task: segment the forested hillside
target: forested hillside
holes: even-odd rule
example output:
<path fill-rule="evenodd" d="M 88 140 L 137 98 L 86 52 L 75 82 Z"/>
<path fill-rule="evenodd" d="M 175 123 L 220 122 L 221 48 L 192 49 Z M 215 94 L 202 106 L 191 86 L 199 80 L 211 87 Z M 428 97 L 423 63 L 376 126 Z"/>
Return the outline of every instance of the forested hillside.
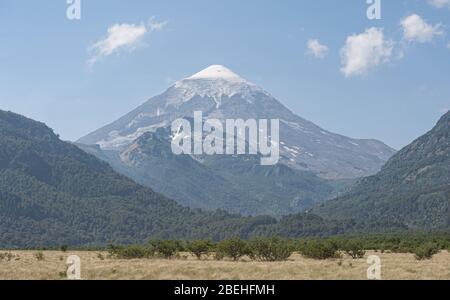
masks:
<path fill-rule="evenodd" d="M 241 217 L 221 211 L 209 212 L 188 209 L 152 191 L 113 171 L 109 165 L 69 143 L 63 142 L 45 125 L 10 112 L 0 111 L 0 248 L 52 246 L 65 244 L 72 245 L 105 244 L 110 242 L 119 243 L 140 243 L 150 238 L 174 239 L 207 238 L 215 240 L 236 236 L 247 238 L 258 232 L 264 234 L 272 232 L 271 226 L 277 226 L 277 221 L 270 217 Z M 307 225 L 298 234 L 309 234 Z"/>
<path fill-rule="evenodd" d="M 374 176 L 363 179 L 348 193 L 312 211 L 326 217 L 339 218 L 351 218 L 356 220 L 365 231 L 378 231 L 393 227 L 410 230 L 421 229 L 433 229 L 448 228 L 450 224 L 450 112 L 444 115 L 433 129 L 396 154 L 384 167 L 380 173 Z"/>
<path fill-rule="evenodd" d="M 13 113 L 0 111 L 0 248 L 19 247 L 42 247 L 64 245 L 100 245 L 110 243 L 142 243 L 149 239 L 204 239 L 219 240 L 232 237 L 251 238 L 257 236 L 279 236 L 286 237 L 329 236 L 362 232 L 412 230 L 448 229 L 450 224 L 450 113 L 446 114 L 434 129 L 398 153 L 377 175 L 363 179 L 350 192 L 315 209 L 308 213 L 286 216 L 278 220 L 269 216 L 243 217 L 222 211 L 208 212 L 186 208 L 167 198 L 135 183 L 130 179 L 116 173 L 109 165 L 69 143 L 63 142 L 45 125 Z"/>

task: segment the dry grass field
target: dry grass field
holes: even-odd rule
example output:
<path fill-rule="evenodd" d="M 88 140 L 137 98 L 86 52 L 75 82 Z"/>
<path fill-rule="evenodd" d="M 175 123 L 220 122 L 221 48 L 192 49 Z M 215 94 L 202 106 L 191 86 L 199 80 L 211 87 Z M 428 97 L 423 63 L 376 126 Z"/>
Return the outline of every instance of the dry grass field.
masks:
<path fill-rule="evenodd" d="M 184 253 L 181 258 L 170 260 L 155 259 L 141 260 L 119 260 L 106 258 L 107 253 L 91 252 L 71 252 L 49 251 L 43 252 L 43 260 L 37 260 L 35 251 L 13 251 L 14 257 L 9 262 L 5 259 L 0 261 L 0 279 L 5 280 L 19 279 L 36 280 L 64 280 L 67 267 L 66 260 L 69 255 L 78 255 L 81 259 L 82 279 L 97 279 L 101 280 L 112 279 L 123 279 L 134 280 L 139 279 L 152 280 L 156 279 L 187 280 L 187 279 L 200 280 L 214 279 L 225 280 L 267 279 L 282 280 L 330 279 L 334 280 L 351 279 L 367 279 L 366 274 L 368 266 L 366 259 L 369 255 L 379 255 L 382 261 L 382 279 L 429 279 L 450 280 L 450 252 L 442 252 L 429 261 L 417 261 L 412 254 L 368 253 L 365 259 L 353 260 L 348 257 L 321 261 L 306 259 L 297 254 L 293 255 L 288 262 L 255 262 L 244 259 L 238 262 L 206 260 L 199 261 Z"/>

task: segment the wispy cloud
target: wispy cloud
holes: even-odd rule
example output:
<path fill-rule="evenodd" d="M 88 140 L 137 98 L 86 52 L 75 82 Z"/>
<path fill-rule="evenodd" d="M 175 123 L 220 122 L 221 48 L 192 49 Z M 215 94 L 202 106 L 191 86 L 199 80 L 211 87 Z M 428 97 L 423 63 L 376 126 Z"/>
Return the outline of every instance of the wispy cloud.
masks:
<path fill-rule="evenodd" d="M 87 63 L 87 64 L 90 69 L 101 59 L 115 53 L 119 53 L 124 50 L 131 51 L 135 50 L 139 45 L 144 45 L 143 41 L 146 35 L 152 32 L 162 30 L 167 25 L 167 21 L 160 22 L 156 21 L 154 17 L 152 17 L 149 22 L 138 24 L 129 24 L 125 23 L 121 24 L 115 24 L 109 27 L 107 31 L 107 35 L 93 44 L 88 49 L 91 54 L 91 56 Z"/>
<path fill-rule="evenodd" d="M 347 77 L 358 75 L 366 75 L 371 68 L 378 66 L 389 61 L 393 52 L 394 43 L 385 39 L 383 29 L 373 27 L 366 30 L 365 32 L 347 37 L 346 44 L 341 50 L 341 59 L 342 65 L 341 72 Z"/>
<path fill-rule="evenodd" d="M 310 39 L 307 43 L 307 54 L 315 57 L 316 58 L 324 58 L 328 52 L 328 50 L 329 50 L 327 46 L 321 44 L 318 39 Z"/>
<path fill-rule="evenodd" d="M 403 30 L 403 36 L 404 40 L 411 42 L 415 42 L 424 43 L 431 42 L 437 36 L 443 35 L 443 30 L 441 24 L 432 25 L 427 23 L 423 18 L 416 14 L 412 14 L 401 21 L 400 24 Z"/>

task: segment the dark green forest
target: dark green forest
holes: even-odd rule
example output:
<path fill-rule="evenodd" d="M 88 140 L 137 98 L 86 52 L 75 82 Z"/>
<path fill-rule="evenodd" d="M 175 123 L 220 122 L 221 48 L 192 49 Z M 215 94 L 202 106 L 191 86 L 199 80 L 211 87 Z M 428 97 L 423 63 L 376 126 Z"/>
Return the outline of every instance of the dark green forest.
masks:
<path fill-rule="evenodd" d="M 98 246 L 110 244 L 140 244 L 151 239 L 166 240 L 174 239 L 183 240 L 204 239 L 218 241 L 237 237 L 248 240 L 258 237 L 279 236 L 285 238 L 296 238 L 327 237 L 379 232 L 387 233 L 425 231 L 446 229 L 450 228 L 450 142 L 450 113 L 446 114 L 434 129 L 398 153 L 383 169 L 378 175 L 363 179 L 347 194 L 309 212 L 286 216 L 280 219 L 266 216 L 243 217 L 222 211 L 209 212 L 183 207 L 175 202 L 116 173 L 108 164 L 85 152 L 74 145 L 63 141 L 46 125 L 13 113 L 0 111 L 0 248 L 26 248 L 68 246 Z"/>
<path fill-rule="evenodd" d="M 269 217 L 243 217 L 222 211 L 208 212 L 186 208 L 152 191 L 113 171 L 109 165 L 69 143 L 61 141 L 53 131 L 43 124 L 13 113 L 0 111 L 0 248 L 52 246 L 64 244 L 73 245 L 97 245 L 111 243 L 139 243 L 150 238 L 167 239 L 184 239 L 207 238 L 213 240 L 219 240 L 235 236 L 248 238 L 256 234 L 265 234 L 280 233 L 281 228 L 276 219 Z M 298 235 L 312 235 L 320 231 L 325 234 L 337 232 L 341 229 L 331 229 L 336 225 L 318 218 L 317 223 L 307 222 L 299 227 Z"/>
<path fill-rule="evenodd" d="M 450 227 L 450 112 L 447 112 L 432 130 L 397 153 L 383 168 L 377 175 L 362 179 L 347 193 L 314 209 L 313 212 L 327 218 L 345 219 L 352 218 L 366 231 L 381 231 L 391 227 L 407 230 L 418 230 L 425 229 L 432 230 Z"/>

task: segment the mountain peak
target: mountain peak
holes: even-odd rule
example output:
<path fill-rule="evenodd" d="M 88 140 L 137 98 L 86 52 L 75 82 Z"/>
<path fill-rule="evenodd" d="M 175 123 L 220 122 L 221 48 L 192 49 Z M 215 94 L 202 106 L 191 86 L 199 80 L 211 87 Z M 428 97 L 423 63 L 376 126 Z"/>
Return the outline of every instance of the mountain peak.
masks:
<path fill-rule="evenodd" d="M 176 82 L 174 86 L 169 89 L 168 100 L 168 104 L 173 105 L 177 105 L 188 102 L 197 96 L 210 98 L 216 102 L 216 107 L 217 109 L 221 107 L 225 96 L 229 99 L 236 95 L 240 95 L 242 99 L 243 99 L 250 103 L 254 100 L 254 92 L 264 92 L 261 88 L 250 82 L 244 79 L 226 67 L 221 65 L 211 65 L 205 69 L 189 77 Z"/>
<path fill-rule="evenodd" d="M 235 73 L 226 67 L 222 65 L 211 65 L 205 69 L 195 74 L 190 77 L 186 78 L 188 80 L 212 80 L 221 79 L 233 81 L 245 81 L 245 80 Z"/>

